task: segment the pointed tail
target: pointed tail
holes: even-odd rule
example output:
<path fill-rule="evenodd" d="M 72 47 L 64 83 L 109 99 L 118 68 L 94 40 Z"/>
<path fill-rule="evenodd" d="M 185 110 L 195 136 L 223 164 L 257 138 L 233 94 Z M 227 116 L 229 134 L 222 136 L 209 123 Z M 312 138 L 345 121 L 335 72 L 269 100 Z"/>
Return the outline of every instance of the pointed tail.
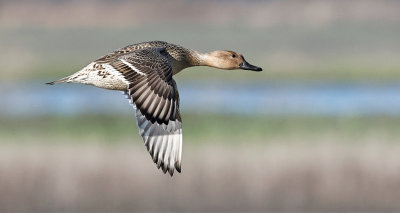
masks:
<path fill-rule="evenodd" d="M 46 83 L 46 84 L 51 85 L 53 85 L 59 83 L 68 83 L 69 77 L 70 76 L 63 78 L 58 80 Z"/>

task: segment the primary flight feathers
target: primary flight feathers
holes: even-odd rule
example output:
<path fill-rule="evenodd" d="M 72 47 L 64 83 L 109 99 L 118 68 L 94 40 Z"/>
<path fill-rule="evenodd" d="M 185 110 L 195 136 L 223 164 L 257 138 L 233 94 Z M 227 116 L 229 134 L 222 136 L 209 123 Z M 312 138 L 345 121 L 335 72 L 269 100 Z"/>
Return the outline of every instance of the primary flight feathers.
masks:
<path fill-rule="evenodd" d="M 182 141 L 182 121 L 179 109 L 179 95 L 176 83 L 172 77 L 183 69 L 194 66 L 207 66 L 229 70 L 238 69 L 258 71 L 262 71 L 262 69 L 248 63 L 243 56 L 232 51 L 215 51 L 208 53 L 202 53 L 162 41 L 152 41 L 127 46 L 101 57 L 81 70 L 67 77 L 47 83 L 51 85 L 58 83 L 82 83 L 106 89 L 121 90 L 127 95 L 136 110 L 137 124 L 145 145 L 157 167 L 162 169 L 164 173 L 168 172 L 172 176 L 175 169 L 181 173 Z"/>

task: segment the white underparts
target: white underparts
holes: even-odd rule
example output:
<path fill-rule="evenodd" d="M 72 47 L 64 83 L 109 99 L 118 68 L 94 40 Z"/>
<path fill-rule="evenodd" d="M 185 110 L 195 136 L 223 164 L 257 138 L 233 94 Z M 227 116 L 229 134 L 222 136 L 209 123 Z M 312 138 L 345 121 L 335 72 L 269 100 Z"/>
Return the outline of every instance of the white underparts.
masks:
<path fill-rule="evenodd" d="M 94 61 L 81 70 L 74 74 L 70 77 L 68 82 L 87 84 L 95 86 L 101 88 L 115 90 L 122 90 L 122 91 L 126 90 L 129 83 L 120 72 L 108 64 L 96 64 Z"/>

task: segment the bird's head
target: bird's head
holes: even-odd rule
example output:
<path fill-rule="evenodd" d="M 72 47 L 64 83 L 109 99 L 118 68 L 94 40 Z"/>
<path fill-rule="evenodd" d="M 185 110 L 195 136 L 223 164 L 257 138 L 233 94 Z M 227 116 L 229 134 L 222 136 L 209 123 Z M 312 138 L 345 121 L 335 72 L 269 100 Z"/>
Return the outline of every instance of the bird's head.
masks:
<path fill-rule="evenodd" d="M 217 68 L 230 70 L 239 69 L 257 71 L 262 71 L 262 68 L 250 64 L 244 59 L 243 55 L 237 53 L 233 51 L 221 50 L 217 50 L 219 51 L 215 51 L 205 54 L 204 60 L 206 65 L 209 66 Z"/>

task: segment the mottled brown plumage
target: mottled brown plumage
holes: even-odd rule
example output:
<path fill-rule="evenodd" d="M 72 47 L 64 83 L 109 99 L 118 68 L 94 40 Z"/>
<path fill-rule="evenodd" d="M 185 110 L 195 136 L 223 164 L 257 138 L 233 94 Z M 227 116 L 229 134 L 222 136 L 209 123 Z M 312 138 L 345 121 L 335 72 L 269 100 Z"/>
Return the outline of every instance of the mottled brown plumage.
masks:
<path fill-rule="evenodd" d="M 127 46 L 110 53 L 96 60 L 73 75 L 48 84 L 63 83 L 79 83 L 93 85 L 101 88 L 124 91 L 136 109 L 137 123 L 142 137 L 147 148 L 158 168 L 162 168 L 164 173 L 168 172 L 172 176 L 175 168 L 179 173 L 181 170 L 182 134 L 182 121 L 179 109 L 179 95 L 176 83 L 172 77 L 183 69 L 194 66 L 209 66 L 224 69 L 243 69 L 261 71 L 261 68 L 251 65 L 244 60 L 243 56 L 232 51 L 216 51 L 205 54 L 176 45 L 161 41 L 150 41 Z"/>

